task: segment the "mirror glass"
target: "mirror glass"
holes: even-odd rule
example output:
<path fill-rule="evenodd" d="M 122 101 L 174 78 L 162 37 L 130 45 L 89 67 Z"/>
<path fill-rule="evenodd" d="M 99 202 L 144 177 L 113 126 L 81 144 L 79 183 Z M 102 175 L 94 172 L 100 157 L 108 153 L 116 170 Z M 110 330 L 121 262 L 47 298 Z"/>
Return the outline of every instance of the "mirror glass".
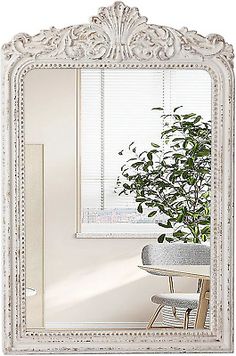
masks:
<path fill-rule="evenodd" d="M 209 74 L 204 70 L 165 69 L 34 69 L 26 75 L 24 84 L 25 126 L 25 180 L 26 288 L 26 319 L 28 328 L 119 329 L 145 329 L 149 327 L 195 327 L 200 295 L 204 288 L 204 280 L 209 284 L 205 292 L 209 293 L 210 264 L 211 146 L 211 80 Z M 199 314 L 199 324 L 204 319 L 203 327 L 209 328 L 209 306 L 206 318 Z M 162 309 L 151 326 L 150 318 L 160 304 Z M 173 278 L 159 269 L 179 271 Z M 161 256 L 156 246 L 164 246 Z M 160 300 L 160 294 L 165 294 L 165 300 Z"/>

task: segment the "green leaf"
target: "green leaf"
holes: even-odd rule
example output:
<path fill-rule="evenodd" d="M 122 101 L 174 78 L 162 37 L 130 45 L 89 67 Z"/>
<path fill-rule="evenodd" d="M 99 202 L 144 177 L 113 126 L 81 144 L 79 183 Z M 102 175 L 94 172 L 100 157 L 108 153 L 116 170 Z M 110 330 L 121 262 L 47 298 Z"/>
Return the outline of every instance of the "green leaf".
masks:
<path fill-rule="evenodd" d="M 191 113 L 191 114 L 182 115 L 183 119 L 188 119 L 197 115 L 195 113 Z"/>
<path fill-rule="evenodd" d="M 189 157 L 191 158 L 188 158 L 186 163 L 187 163 L 192 169 L 194 165 L 193 158 Z"/>
<path fill-rule="evenodd" d="M 152 142 L 151 145 L 152 146 L 156 148 L 159 148 L 161 146 L 157 144 Z"/>
<path fill-rule="evenodd" d="M 207 149 L 206 150 L 202 150 L 197 152 L 197 156 L 200 157 L 209 156 L 211 153 L 211 151 Z"/>
<path fill-rule="evenodd" d="M 183 107 L 184 106 L 177 106 L 179 107 L 175 107 L 173 111 L 174 113 L 179 109 Z"/>
<path fill-rule="evenodd" d="M 173 115 L 174 117 L 177 121 L 181 121 L 181 116 L 176 114 Z M 177 124 L 178 124 L 178 123 L 177 122 Z"/>
<path fill-rule="evenodd" d="M 201 231 L 202 234 L 209 234 L 210 232 L 210 226 L 205 226 Z"/>
<path fill-rule="evenodd" d="M 165 228 L 172 228 L 172 223 L 171 225 L 170 218 L 167 223 L 168 224 L 164 224 L 159 222 L 158 225 Z"/>
<path fill-rule="evenodd" d="M 173 236 L 178 238 L 182 237 L 186 235 L 187 234 L 181 231 L 177 231 L 173 233 Z"/>
<path fill-rule="evenodd" d="M 183 141 L 185 139 L 183 138 L 174 138 L 172 141 L 172 142 Z"/>
<path fill-rule="evenodd" d="M 157 213 L 157 211 L 153 211 L 149 213 L 148 216 L 148 217 L 152 217 L 156 215 Z"/>
<path fill-rule="evenodd" d="M 133 142 L 129 145 L 129 150 L 134 143 L 135 142 Z"/>
<path fill-rule="evenodd" d="M 193 177 L 189 177 L 188 176 L 187 181 L 189 185 L 194 185 L 196 183 L 196 179 Z"/>
<path fill-rule="evenodd" d="M 147 153 L 147 151 L 144 151 L 140 153 L 139 156 L 140 157 L 145 153 Z"/>
<path fill-rule="evenodd" d="M 148 167 L 153 165 L 153 161 L 149 160 L 144 166 L 144 168 L 143 166 L 144 171 L 148 172 Z"/>
<path fill-rule="evenodd" d="M 181 154 L 173 154 L 173 157 L 176 158 L 184 158 L 185 156 Z"/>
<path fill-rule="evenodd" d="M 138 197 L 137 199 L 136 197 L 136 202 L 144 202 L 146 199 L 142 197 Z"/>
<path fill-rule="evenodd" d="M 170 243 L 174 241 L 175 240 L 171 237 L 166 237 L 166 241 Z"/>
<path fill-rule="evenodd" d="M 186 149 L 192 149 L 194 146 L 195 145 L 193 141 L 187 138 L 183 143 L 183 148 Z"/>
<path fill-rule="evenodd" d="M 184 214 L 182 213 L 178 215 L 176 221 L 180 223 L 181 222 L 182 222 L 184 218 Z"/>
<path fill-rule="evenodd" d="M 164 243 L 163 242 L 165 238 L 166 234 L 161 234 L 158 238 L 158 242 L 160 243 Z"/>
<path fill-rule="evenodd" d="M 199 225 L 209 225 L 210 221 L 209 223 L 209 220 L 200 220 L 199 223 Z"/>
<path fill-rule="evenodd" d="M 137 210 L 139 213 L 143 213 L 143 209 L 141 204 L 139 204 Z"/>
<path fill-rule="evenodd" d="M 199 122 L 199 120 L 200 122 L 202 118 L 200 117 L 202 116 L 197 116 L 195 120 L 192 122 L 195 124 Z"/>
<path fill-rule="evenodd" d="M 189 172 L 188 171 L 184 171 L 182 174 L 182 177 L 185 179 L 189 178 L 188 177 Z"/>
<path fill-rule="evenodd" d="M 131 167 L 136 168 L 144 164 L 143 162 L 135 162 L 137 163 L 133 163 L 131 166 Z"/>
<path fill-rule="evenodd" d="M 131 189 L 129 185 L 126 183 L 124 183 L 123 186 L 124 188 L 130 190 Z"/>

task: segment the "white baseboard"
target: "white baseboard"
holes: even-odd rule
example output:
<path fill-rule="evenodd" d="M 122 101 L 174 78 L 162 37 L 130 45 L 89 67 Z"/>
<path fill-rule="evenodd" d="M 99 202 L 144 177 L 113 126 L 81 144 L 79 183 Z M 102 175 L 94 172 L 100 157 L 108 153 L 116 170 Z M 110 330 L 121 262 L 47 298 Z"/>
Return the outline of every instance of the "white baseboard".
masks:
<path fill-rule="evenodd" d="M 45 328 L 48 329 L 86 329 L 84 330 L 91 329 L 122 329 L 146 329 L 147 323 L 149 322 L 46 322 L 45 324 Z M 155 326 L 162 325 L 159 323 L 155 323 Z"/>

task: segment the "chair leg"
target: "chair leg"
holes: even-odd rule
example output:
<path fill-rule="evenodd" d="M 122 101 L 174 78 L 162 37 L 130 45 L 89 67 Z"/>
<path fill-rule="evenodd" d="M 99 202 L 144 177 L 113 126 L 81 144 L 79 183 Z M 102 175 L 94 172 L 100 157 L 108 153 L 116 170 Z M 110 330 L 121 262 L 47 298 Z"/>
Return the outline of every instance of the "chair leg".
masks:
<path fill-rule="evenodd" d="M 150 319 L 150 320 L 146 328 L 149 329 L 150 329 L 158 316 L 161 310 L 164 306 L 165 305 L 159 305 L 154 313 Z"/>
<path fill-rule="evenodd" d="M 183 327 L 184 329 L 188 329 L 189 320 L 189 316 L 192 309 L 190 309 L 188 308 L 185 313 L 184 323 Z"/>

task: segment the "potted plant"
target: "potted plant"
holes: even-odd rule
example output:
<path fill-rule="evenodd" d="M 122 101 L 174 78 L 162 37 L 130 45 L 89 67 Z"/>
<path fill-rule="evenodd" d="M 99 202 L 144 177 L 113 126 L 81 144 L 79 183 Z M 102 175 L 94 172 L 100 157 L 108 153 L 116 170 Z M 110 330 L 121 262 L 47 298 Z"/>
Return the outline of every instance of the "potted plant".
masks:
<path fill-rule="evenodd" d="M 165 123 L 161 136 L 166 150 L 156 143 L 150 143 L 150 148 L 140 153 L 133 141 L 129 146 L 130 157 L 121 168 L 121 175 L 117 180 L 116 192 L 120 195 L 132 194 L 137 204 L 137 210 L 141 215 L 147 211 L 149 219 L 155 219 L 158 213 L 164 214 L 166 222 L 157 221 L 158 225 L 167 229 L 171 229 L 171 236 L 163 233 L 158 236 L 158 243 L 181 241 L 185 243 L 190 242 L 198 244 L 207 241 L 210 237 L 210 195 L 211 173 L 211 123 L 195 113 L 179 114 L 180 107 L 174 108 L 173 115 L 160 115 Z M 181 326 L 180 320 L 183 320 L 185 310 L 177 308 L 172 316 L 172 323 L 170 316 L 173 311 L 172 307 L 164 307 L 163 312 L 163 322 L 169 326 Z M 190 326 L 195 318 L 195 310 L 191 315 Z M 152 110 L 164 111 L 162 108 L 153 108 Z M 124 154 L 122 150 L 119 154 Z M 209 316 L 206 321 L 209 322 Z"/>
<path fill-rule="evenodd" d="M 148 207 L 148 218 L 155 219 L 157 213 L 162 213 L 166 218 L 166 223 L 158 222 L 158 225 L 172 231 L 171 237 L 161 233 L 158 238 L 158 242 L 166 241 L 171 242 L 178 241 L 198 243 L 205 242 L 210 236 L 210 195 L 211 173 L 211 125 L 209 121 L 205 121 L 201 116 L 194 113 L 182 114 L 177 113 L 181 107 L 174 108 L 173 115 L 160 115 L 166 123 L 161 136 L 167 150 L 163 150 L 157 143 L 150 143 L 151 148 L 140 153 L 133 141 L 129 146 L 130 157 L 121 168 L 121 176 L 118 177 L 116 191 L 120 195 L 132 194 L 137 204 L 137 211 L 142 215 Z M 164 110 L 161 108 L 153 108 L 152 110 Z M 169 123 L 165 120 L 171 117 Z M 124 154 L 122 150 L 119 154 Z"/>

